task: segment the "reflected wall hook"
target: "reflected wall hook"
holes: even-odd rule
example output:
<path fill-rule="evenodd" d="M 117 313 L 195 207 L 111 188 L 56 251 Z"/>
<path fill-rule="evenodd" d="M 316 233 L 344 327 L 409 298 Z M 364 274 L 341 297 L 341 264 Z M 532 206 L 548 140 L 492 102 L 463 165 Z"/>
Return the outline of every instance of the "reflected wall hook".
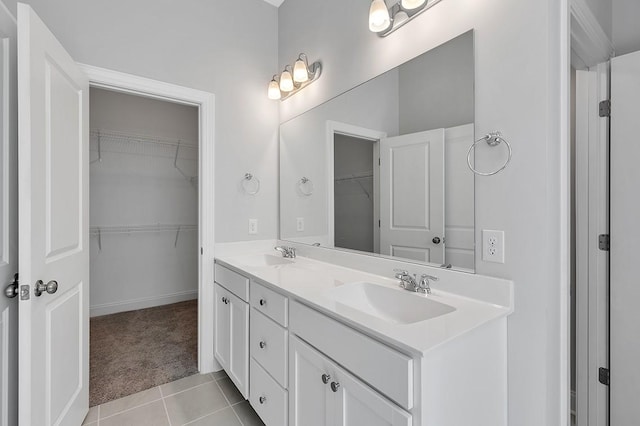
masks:
<path fill-rule="evenodd" d="M 250 173 L 245 173 L 244 177 L 242 181 L 242 187 L 246 194 L 251 195 L 255 195 L 259 192 L 260 188 L 260 183 L 259 179 Z"/>
<path fill-rule="evenodd" d="M 483 137 L 475 141 L 470 147 L 467 154 L 467 162 L 468 166 L 473 173 L 480 176 L 489 176 L 494 175 L 505 169 L 511 160 L 512 156 L 512 150 L 511 146 L 507 140 L 503 138 L 501 132 L 495 131 L 487 134 Z M 500 145 L 503 141 L 508 150 L 508 158 L 502 166 L 496 170 L 491 172 L 480 172 L 473 167 L 471 160 L 471 155 L 475 150 L 476 146 L 484 140 L 491 148 Z"/>

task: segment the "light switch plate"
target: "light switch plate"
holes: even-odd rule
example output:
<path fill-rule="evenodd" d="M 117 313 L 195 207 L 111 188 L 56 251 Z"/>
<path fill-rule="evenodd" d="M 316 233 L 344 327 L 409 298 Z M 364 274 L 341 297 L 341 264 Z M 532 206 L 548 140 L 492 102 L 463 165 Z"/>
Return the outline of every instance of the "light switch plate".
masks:
<path fill-rule="evenodd" d="M 304 218 L 302 217 L 297 217 L 296 220 L 296 228 L 298 232 L 300 232 L 304 231 Z"/>
<path fill-rule="evenodd" d="M 504 231 L 494 230 L 482 230 L 482 237 L 483 260 L 488 262 L 503 263 L 505 262 L 504 238 Z"/>

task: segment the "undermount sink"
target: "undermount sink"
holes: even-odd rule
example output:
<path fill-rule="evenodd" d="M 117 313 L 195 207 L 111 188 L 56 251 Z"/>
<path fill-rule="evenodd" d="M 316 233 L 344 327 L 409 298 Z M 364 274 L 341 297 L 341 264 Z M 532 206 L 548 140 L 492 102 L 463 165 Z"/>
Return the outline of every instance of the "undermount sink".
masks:
<path fill-rule="evenodd" d="M 455 311 L 453 307 L 433 300 L 424 296 L 367 282 L 356 282 L 343 285 L 330 290 L 325 295 L 337 303 L 394 324 L 411 324 L 434 318 Z"/>
<path fill-rule="evenodd" d="M 282 257 L 269 254 L 258 254 L 254 255 L 249 255 L 243 256 L 237 260 L 245 266 L 254 267 L 261 267 L 272 266 L 285 265 L 293 263 L 293 260 Z"/>

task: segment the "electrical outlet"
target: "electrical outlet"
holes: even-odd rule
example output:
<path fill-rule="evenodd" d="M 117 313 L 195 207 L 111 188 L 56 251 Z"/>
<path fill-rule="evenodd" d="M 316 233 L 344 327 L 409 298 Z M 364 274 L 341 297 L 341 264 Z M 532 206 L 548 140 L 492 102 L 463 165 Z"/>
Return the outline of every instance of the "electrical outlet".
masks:
<path fill-rule="evenodd" d="M 304 219 L 303 217 L 300 217 L 296 218 L 296 228 L 298 232 L 300 232 L 304 231 Z"/>
<path fill-rule="evenodd" d="M 257 234 L 258 232 L 258 220 L 256 219 L 249 219 L 248 232 L 250 234 Z"/>
<path fill-rule="evenodd" d="M 483 242 L 483 260 L 488 262 L 505 263 L 504 236 L 504 231 L 492 230 L 482 230 Z"/>

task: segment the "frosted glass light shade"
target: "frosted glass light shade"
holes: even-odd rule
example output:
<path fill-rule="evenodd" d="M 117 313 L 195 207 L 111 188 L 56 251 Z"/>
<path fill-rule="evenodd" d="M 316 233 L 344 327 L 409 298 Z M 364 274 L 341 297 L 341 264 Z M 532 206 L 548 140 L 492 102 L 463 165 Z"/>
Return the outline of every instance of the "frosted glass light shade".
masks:
<path fill-rule="evenodd" d="M 287 70 L 286 70 L 282 72 L 280 79 L 280 83 L 279 87 L 282 92 L 289 92 L 293 90 L 294 86 L 292 77 L 291 73 Z"/>
<path fill-rule="evenodd" d="M 281 98 L 281 93 L 278 82 L 274 79 L 269 83 L 268 90 L 268 98 L 274 100 L 282 99 Z"/>
<path fill-rule="evenodd" d="M 423 5 L 426 1 L 427 0 L 401 0 L 401 5 L 403 9 L 408 10 L 412 10 L 417 8 Z"/>
<path fill-rule="evenodd" d="M 297 59 L 294 65 L 293 74 L 293 79 L 295 82 L 302 83 L 308 81 L 309 79 L 306 63 L 301 59 Z"/>
<path fill-rule="evenodd" d="M 382 31 L 386 29 L 390 26 L 390 19 L 389 12 L 384 0 L 373 0 L 370 8 L 369 19 L 369 27 L 370 31 L 374 32 L 378 32 Z"/>

